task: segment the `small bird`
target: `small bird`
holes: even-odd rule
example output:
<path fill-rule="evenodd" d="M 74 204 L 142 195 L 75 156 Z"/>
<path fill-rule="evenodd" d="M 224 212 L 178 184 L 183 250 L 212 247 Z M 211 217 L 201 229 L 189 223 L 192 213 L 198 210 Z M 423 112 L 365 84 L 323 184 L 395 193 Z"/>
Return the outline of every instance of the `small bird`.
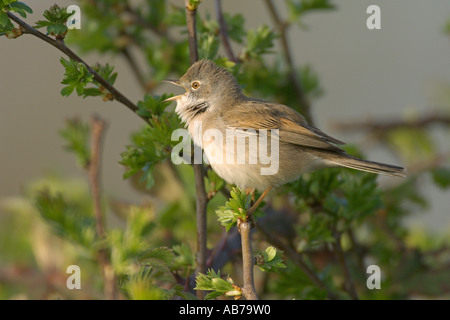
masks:
<path fill-rule="evenodd" d="M 273 188 L 297 179 L 301 174 L 328 167 L 345 167 L 384 175 L 405 177 L 406 173 L 404 168 L 387 164 L 364 160 L 352 156 L 337 146 L 345 143 L 328 135 L 308 123 L 302 115 L 287 106 L 245 96 L 233 75 L 225 69 L 208 60 L 200 60 L 193 64 L 179 80 L 165 80 L 171 83 L 184 88 L 187 92 L 164 100 L 178 102 L 175 111 L 186 125 L 195 144 L 202 147 L 214 171 L 227 182 L 243 189 L 264 191 L 258 202 Z M 233 136 L 233 141 L 245 141 L 236 147 L 225 146 L 232 140 L 224 138 L 231 133 L 240 133 Z M 267 163 L 267 157 L 263 157 L 263 150 L 271 150 L 270 158 L 277 163 Z M 277 169 L 268 174 L 263 174 L 261 169 L 271 167 Z M 239 135 L 248 138 L 239 140 Z M 206 131 L 214 134 L 205 135 Z M 219 159 L 224 161 L 213 161 Z"/>

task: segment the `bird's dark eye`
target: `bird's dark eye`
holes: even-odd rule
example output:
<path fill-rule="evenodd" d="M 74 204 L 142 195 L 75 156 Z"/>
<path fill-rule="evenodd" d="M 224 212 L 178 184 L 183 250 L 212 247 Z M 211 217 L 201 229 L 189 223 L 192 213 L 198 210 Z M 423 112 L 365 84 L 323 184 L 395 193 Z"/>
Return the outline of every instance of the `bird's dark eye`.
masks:
<path fill-rule="evenodd" d="M 199 88 L 200 87 L 200 83 L 198 81 L 194 81 L 193 83 L 192 81 L 191 87 L 195 90 Z"/>

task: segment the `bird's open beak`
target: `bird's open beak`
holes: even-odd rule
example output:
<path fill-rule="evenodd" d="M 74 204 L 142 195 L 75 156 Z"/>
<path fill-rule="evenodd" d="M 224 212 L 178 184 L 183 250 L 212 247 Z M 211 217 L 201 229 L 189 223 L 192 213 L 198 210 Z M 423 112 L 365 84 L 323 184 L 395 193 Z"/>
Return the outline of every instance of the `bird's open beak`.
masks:
<path fill-rule="evenodd" d="M 164 82 L 170 83 L 175 85 L 183 87 L 186 91 L 186 92 L 188 91 L 184 86 L 180 84 L 179 80 L 173 80 L 167 79 L 165 80 L 161 80 Z M 174 96 L 164 100 L 164 101 L 161 102 L 165 102 L 174 101 L 180 99 L 184 94 L 180 95 Z"/>

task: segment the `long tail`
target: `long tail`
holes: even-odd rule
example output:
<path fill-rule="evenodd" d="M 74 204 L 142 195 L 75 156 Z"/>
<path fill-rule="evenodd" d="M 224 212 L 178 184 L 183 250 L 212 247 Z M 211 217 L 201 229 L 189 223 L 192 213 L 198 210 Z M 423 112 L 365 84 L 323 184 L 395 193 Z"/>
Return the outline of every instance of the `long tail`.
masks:
<path fill-rule="evenodd" d="M 406 172 L 405 168 L 397 166 L 381 163 L 365 160 L 364 160 L 345 154 L 340 155 L 335 153 L 335 157 L 332 157 L 332 159 L 327 159 L 329 162 L 339 166 L 346 167 L 358 170 L 363 171 L 390 176 L 406 177 Z"/>

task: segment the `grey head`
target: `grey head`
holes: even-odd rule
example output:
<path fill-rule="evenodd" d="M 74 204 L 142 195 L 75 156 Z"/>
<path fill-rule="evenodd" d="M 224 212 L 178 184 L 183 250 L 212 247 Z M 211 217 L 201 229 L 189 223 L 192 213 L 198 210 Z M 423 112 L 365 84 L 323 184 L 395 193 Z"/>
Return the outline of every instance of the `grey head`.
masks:
<path fill-rule="evenodd" d="M 209 60 L 200 60 L 192 65 L 184 75 L 178 80 L 167 80 L 165 81 L 183 87 L 186 91 L 184 94 L 172 97 L 164 101 L 177 101 L 177 106 L 176 111 L 187 124 L 199 115 L 205 112 L 218 112 L 223 108 L 227 108 L 244 98 L 241 89 L 233 75 L 225 69 L 218 66 L 213 62 Z"/>

